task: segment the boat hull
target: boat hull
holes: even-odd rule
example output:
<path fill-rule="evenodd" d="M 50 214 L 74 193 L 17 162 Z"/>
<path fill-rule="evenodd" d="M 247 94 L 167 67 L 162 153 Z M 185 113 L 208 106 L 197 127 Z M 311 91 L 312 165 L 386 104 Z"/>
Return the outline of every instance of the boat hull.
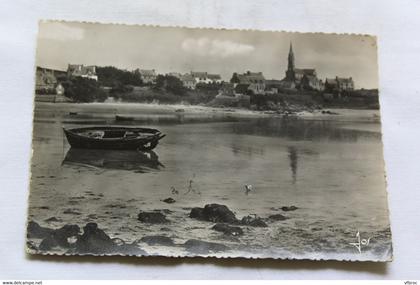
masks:
<path fill-rule="evenodd" d="M 146 151 L 154 149 L 157 145 L 160 139 L 162 139 L 165 135 L 161 134 L 158 130 L 143 128 L 131 128 L 109 127 L 97 127 L 93 128 L 62 129 L 63 130 L 68 141 L 72 148 L 91 149 L 127 150 L 142 150 Z M 139 138 L 136 137 L 132 138 L 98 138 L 88 137 L 81 134 L 84 131 L 90 131 L 88 130 L 99 131 L 138 131 L 147 134 L 147 136 Z"/>

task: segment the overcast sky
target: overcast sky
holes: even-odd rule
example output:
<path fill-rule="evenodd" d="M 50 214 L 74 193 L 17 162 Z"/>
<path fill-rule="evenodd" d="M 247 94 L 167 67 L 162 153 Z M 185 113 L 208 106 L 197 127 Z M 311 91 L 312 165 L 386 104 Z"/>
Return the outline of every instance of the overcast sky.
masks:
<path fill-rule="evenodd" d="M 262 71 L 266 79 L 282 79 L 285 75 L 289 45 L 292 41 L 295 57 L 295 67 L 300 68 L 316 68 L 319 78 L 332 77 L 353 77 L 357 88 L 378 88 L 376 38 L 367 36 L 273 32 L 175 28 L 103 24 L 92 24 L 69 22 L 41 22 L 39 26 L 37 53 L 37 66 L 66 70 L 68 63 L 104 66 L 110 65 L 129 70 L 138 69 L 156 69 L 158 73 L 175 72 L 206 71 L 210 73 L 219 73 L 224 80 L 229 80 L 233 72 Z"/>

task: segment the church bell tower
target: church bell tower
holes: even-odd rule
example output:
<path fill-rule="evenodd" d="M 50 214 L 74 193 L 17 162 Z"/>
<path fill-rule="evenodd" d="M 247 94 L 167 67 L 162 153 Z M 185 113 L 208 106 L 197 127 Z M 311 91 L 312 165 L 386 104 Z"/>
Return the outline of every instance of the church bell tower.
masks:
<path fill-rule="evenodd" d="M 288 79 L 290 81 L 294 81 L 295 79 L 295 75 L 294 68 L 295 70 L 294 55 L 292 45 L 292 43 L 290 43 L 290 47 L 288 57 L 288 67 L 286 73 L 286 79 Z"/>

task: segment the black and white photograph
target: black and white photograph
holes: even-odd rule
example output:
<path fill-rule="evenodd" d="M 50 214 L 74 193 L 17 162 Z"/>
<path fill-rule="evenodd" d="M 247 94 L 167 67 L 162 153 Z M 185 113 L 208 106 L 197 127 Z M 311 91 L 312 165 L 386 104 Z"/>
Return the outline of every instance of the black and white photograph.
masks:
<path fill-rule="evenodd" d="M 139 256 L 250 258 L 370 261 L 392 261 L 392 243 L 388 209 L 385 168 L 382 143 L 377 49 L 377 37 L 368 35 L 172 27 L 56 21 L 39 21 L 37 40 L 33 114 L 32 153 L 28 209 L 26 249 L 30 255 L 116 255 Z"/>

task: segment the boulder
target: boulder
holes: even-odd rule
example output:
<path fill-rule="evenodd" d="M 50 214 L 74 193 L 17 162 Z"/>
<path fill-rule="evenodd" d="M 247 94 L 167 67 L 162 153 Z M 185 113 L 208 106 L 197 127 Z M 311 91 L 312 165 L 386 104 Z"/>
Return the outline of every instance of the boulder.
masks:
<path fill-rule="evenodd" d="M 281 210 L 284 211 L 293 211 L 298 209 L 298 207 L 294 206 L 285 206 L 281 207 Z"/>
<path fill-rule="evenodd" d="M 203 211 L 204 209 L 203 208 L 195 207 L 196 208 L 192 208 L 190 212 L 189 217 L 192 218 L 200 220 L 204 220 Z"/>
<path fill-rule="evenodd" d="M 191 218 L 218 223 L 234 223 L 238 222 L 238 221 L 234 214 L 227 206 L 218 204 L 207 204 L 203 209 L 199 208 L 193 208 L 190 213 Z"/>
<path fill-rule="evenodd" d="M 167 198 L 163 200 L 162 201 L 166 203 L 171 204 L 176 202 L 177 201 L 170 197 L 168 198 Z"/>
<path fill-rule="evenodd" d="M 171 238 L 164 236 L 159 235 L 155 235 L 153 236 L 146 236 L 140 239 L 140 241 L 146 243 L 151 246 L 156 245 L 173 246 L 174 244 L 173 240 Z"/>
<path fill-rule="evenodd" d="M 186 242 L 183 245 L 186 249 L 188 251 L 195 254 L 207 254 L 213 252 L 217 252 L 226 251 L 230 249 L 228 246 L 222 244 L 210 242 L 202 241 L 194 239 L 191 239 Z"/>
<path fill-rule="evenodd" d="M 39 247 L 40 250 L 49 250 L 53 248 L 54 247 L 69 248 L 71 245 L 68 241 L 69 238 L 78 236 L 80 232 L 80 227 L 76 225 L 66 225 L 61 228 L 54 230 L 47 236 L 43 239 Z"/>
<path fill-rule="evenodd" d="M 129 244 L 124 244 L 119 246 L 114 249 L 115 253 L 126 255 L 128 255 L 143 256 L 148 255 L 146 251 L 142 250 L 137 244 L 133 243 Z"/>
<path fill-rule="evenodd" d="M 33 221 L 29 221 L 27 227 L 27 237 L 30 238 L 44 238 L 51 234 L 54 230 L 49 228 L 42 227 L 37 223 Z"/>
<path fill-rule="evenodd" d="M 243 231 L 240 227 L 232 226 L 226 224 L 220 223 L 218 223 L 212 227 L 213 230 L 224 233 L 226 235 L 234 236 L 238 236 L 243 235 Z"/>
<path fill-rule="evenodd" d="M 268 227 L 268 225 L 264 222 L 262 218 L 255 216 L 247 216 L 243 217 L 240 223 L 243 225 L 255 227 Z"/>
<path fill-rule="evenodd" d="M 165 215 L 159 212 L 140 212 L 138 215 L 138 220 L 144 223 L 155 224 L 162 224 L 169 223 L 169 220 L 166 219 Z"/>
<path fill-rule="evenodd" d="M 94 254 L 99 254 L 110 253 L 115 251 L 116 245 L 112 240 L 103 230 L 99 229 L 97 223 L 88 223 L 84 228 L 84 233 L 78 239 L 75 245 L 75 250 L 77 253 Z"/>
<path fill-rule="evenodd" d="M 278 221 L 282 221 L 287 219 L 288 218 L 280 214 L 273 214 L 275 215 L 270 215 L 268 218 L 271 220 Z"/>

